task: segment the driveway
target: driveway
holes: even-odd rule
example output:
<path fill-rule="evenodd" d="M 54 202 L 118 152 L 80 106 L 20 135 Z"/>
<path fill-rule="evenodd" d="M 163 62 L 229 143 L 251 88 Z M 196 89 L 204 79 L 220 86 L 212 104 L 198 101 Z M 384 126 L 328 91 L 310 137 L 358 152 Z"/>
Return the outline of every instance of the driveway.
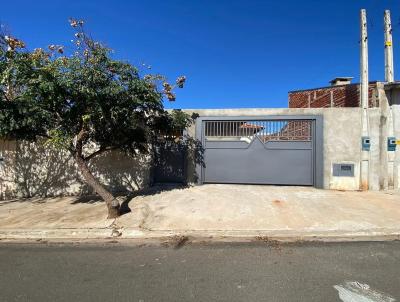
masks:
<path fill-rule="evenodd" d="M 153 195 L 137 197 L 132 203 L 133 213 L 141 212 L 144 219 L 141 226 L 146 229 L 157 230 L 230 230 L 234 231 L 253 230 L 306 231 L 304 232 L 346 230 L 350 231 L 359 230 L 400 229 L 400 192 L 347 192 L 317 189 L 310 187 L 280 186 L 207 184 L 206 185 L 168 191 Z"/>

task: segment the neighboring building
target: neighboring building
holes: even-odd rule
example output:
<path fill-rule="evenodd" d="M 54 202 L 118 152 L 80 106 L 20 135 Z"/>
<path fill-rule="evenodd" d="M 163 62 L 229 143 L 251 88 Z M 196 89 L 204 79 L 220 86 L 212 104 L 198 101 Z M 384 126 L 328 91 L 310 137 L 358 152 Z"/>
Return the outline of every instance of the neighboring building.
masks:
<path fill-rule="evenodd" d="M 348 77 L 339 77 L 330 81 L 331 86 L 301 90 L 291 91 L 289 93 L 289 108 L 314 108 L 337 107 L 359 107 L 360 101 L 360 83 L 352 84 L 351 81 L 354 78 Z M 375 81 L 369 83 L 369 107 L 380 107 L 379 98 L 378 85 L 384 83 Z"/>

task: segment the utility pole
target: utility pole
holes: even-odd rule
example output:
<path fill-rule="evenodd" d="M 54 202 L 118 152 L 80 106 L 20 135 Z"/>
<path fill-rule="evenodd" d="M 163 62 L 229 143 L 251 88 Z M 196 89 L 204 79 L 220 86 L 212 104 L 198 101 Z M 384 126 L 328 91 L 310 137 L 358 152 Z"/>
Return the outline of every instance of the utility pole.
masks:
<path fill-rule="evenodd" d="M 360 18 L 361 24 L 361 28 L 360 51 L 360 63 L 361 89 L 361 106 L 363 109 L 368 108 L 368 44 L 367 23 L 366 10 L 362 8 Z"/>
<path fill-rule="evenodd" d="M 394 82 L 394 73 L 393 52 L 393 48 L 392 29 L 390 11 L 385 9 L 384 16 L 384 43 L 385 65 L 385 82 L 390 83 Z M 392 151 L 387 151 L 387 162 L 388 184 L 388 189 L 393 189 L 395 185 L 395 169 L 396 153 Z M 393 100 L 389 100 L 387 115 L 387 133 L 388 139 L 395 136 L 395 126 L 393 108 L 392 104 Z"/>
<path fill-rule="evenodd" d="M 384 25 L 385 53 L 385 81 L 389 83 L 394 82 L 394 73 L 393 52 L 392 29 L 390 12 L 389 10 L 385 10 L 384 15 Z"/>
<path fill-rule="evenodd" d="M 368 190 L 369 186 L 369 146 L 365 147 L 366 145 L 371 143 L 369 136 L 368 105 L 369 107 L 368 88 L 369 84 L 368 73 L 368 45 L 367 22 L 366 10 L 361 8 L 360 15 L 360 79 L 361 82 L 360 87 L 360 94 L 361 98 L 360 100 L 361 114 L 362 136 L 362 141 L 360 181 L 361 181 L 360 186 L 361 190 Z"/>

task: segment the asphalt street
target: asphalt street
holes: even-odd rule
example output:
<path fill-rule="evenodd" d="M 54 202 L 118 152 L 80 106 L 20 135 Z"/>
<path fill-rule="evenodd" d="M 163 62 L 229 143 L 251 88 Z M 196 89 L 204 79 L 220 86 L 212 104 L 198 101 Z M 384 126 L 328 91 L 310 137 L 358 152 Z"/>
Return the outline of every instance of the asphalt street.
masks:
<path fill-rule="evenodd" d="M 179 247 L 124 245 L 117 243 L 89 244 L 14 244 L 0 243 L 0 301 L 151 301 L 331 301 L 400 301 L 400 242 L 385 242 L 326 244 L 316 243 L 284 245 L 260 242 L 252 244 L 189 244 Z"/>

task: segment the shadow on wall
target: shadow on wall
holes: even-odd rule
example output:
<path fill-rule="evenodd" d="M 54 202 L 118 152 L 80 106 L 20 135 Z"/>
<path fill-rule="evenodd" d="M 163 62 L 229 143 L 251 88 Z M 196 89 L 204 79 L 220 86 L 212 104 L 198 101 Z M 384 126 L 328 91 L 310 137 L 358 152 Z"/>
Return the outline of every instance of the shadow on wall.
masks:
<path fill-rule="evenodd" d="M 188 187 L 188 182 L 193 182 L 197 181 L 197 175 L 195 169 L 195 165 L 204 165 L 204 150 L 200 141 L 190 138 L 186 138 L 179 142 L 166 141 L 162 142 L 158 142 L 152 146 L 152 155 L 143 156 L 134 158 L 125 156 L 122 152 L 111 152 L 98 157 L 92 162 L 91 171 L 97 171 L 95 176 L 101 179 L 103 184 L 108 184 L 108 188 L 113 191 L 113 194 L 118 197 L 121 203 L 121 211 L 123 214 L 131 211 L 129 205 L 132 200 L 138 196 L 146 196 L 158 194 L 166 191 L 184 189 Z M 81 203 L 93 203 L 101 200 L 100 196 L 95 196 L 91 190 L 86 188 L 85 194 L 76 199 L 74 204 Z"/>
<path fill-rule="evenodd" d="M 4 159 L 0 167 L 0 200 L 16 198 L 44 197 L 74 195 L 93 195 L 93 191 L 83 180 L 71 155 L 66 151 L 54 149 L 41 143 L 17 142 L 12 150 L 2 151 Z M 195 140 L 189 139 L 177 148 L 172 147 L 172 156 L 167 150 L 163 150 L 163 156 L 157 159 L 151 155 L 146 155 L 131 157 L 117 151 L 111 151 L 92 159 L 89 166 L 94 175 L 115 195 L 131 195 L 135 191 L 144 189 L 153 184 L 155 174 L 166 176 L 162 182 L 180 182 L 184 184 L 196 181 L 197 176 L 193 164 L 203 164 L 203 150 L 201 144 Z M 177 155 L 176 151 L 184 153 Z M 189 162 L 189 169 L 186 168 Z"/>
<path fill-rule="evenodd" d="M 195 139 L 187 136 L 185 142 L 187 153 L 186 161 L 187 165 L 187 170 L 186 174 L 188 183 L 198 183 L 199 179 L 199 176 L 196 170 L 197 166 L 205 167 L 205 150 L 200 140 Z"/>
<path fill-rule="evenodd" d="M 11 199 L 14 194 L 14 187 L 11 179 L 9 179 L 9 174 L 10 176 L 13 165 L 15 154 L 15 141 L 4 140 L 0 139 L 0 155 L 1 159 L 0 164 L 0 200 Z"/>
<path fill-rule="evenodd" d="M 181 184 L 195 183 L 198 181 L 198 177 L 196 173 L 196 165 L 204 165 L 204 149 L 200 141 L 197 140 L 190 137 L 184 137 L 184 139 L 178 142 L 174 141 L 169 141 L 157 142 L 153 147 L 153 179 L 154 183 L 183 183 Z"/>
<path fill-rule="evenodd" d="M 90 163 L 90 168 L 94 175 L 111 191 L 115 194 L 122 193 L 130 193 L 146 187 L 150 185 L 150 175 L 151 161 L 150 156 L 146 155 L 132 157 L 128 156 L 121 152 L 115 151 L 111 151 L 94 158 Z M 94 193 L 89 186 L 85 185 L 82 188 L 82 194 L 89 194 Z"/>
<path fill-rule="evenodd" d="M 38 143 L 21 142 L 17 142 L 14 155 L 10 154 L 6 155 L 10 160 L 6 162 L 7 169 L 5 178 L 8 182 L 13 184 L 14 192 L 12 195 L 27 198 L 35 196 L 45 197 L 59 195 L 68 195 L 69 191 L 74 184 L 80 186 L 81 182 L 71 157 L 67 152 L 50 148 Z"/>
<path fill-rule="evenodd" d="M 153 148 L 154 152 L 153 161 L 153 182 L 157 184 L 158 183 L 187 183 L 186 174 L 186 162 L 187 152 L 186 148 L 182 144 L 178 144 L 174 142 L 167 141 L 157 143 Z"/>
<path fill-rule="evenodd" d="M 40 197 L 93 194 L 92 189 L 85 184 L 76 166 L 75 162 L 71 156 L 67 151 L 59 150 L 46 146 L 41 143 L 17 142 L 14 149 L 3 153 L 4 160 L 0 170 L 0 199 Z M 149 159 L 144 157 L 131 158 L 119 152 L 110 152 L 92 160 L 90 167 L 94 175 L 107 187 L 114 193 L 122 192 L 129 193 L 148 185 L 149 181 Z"/>

